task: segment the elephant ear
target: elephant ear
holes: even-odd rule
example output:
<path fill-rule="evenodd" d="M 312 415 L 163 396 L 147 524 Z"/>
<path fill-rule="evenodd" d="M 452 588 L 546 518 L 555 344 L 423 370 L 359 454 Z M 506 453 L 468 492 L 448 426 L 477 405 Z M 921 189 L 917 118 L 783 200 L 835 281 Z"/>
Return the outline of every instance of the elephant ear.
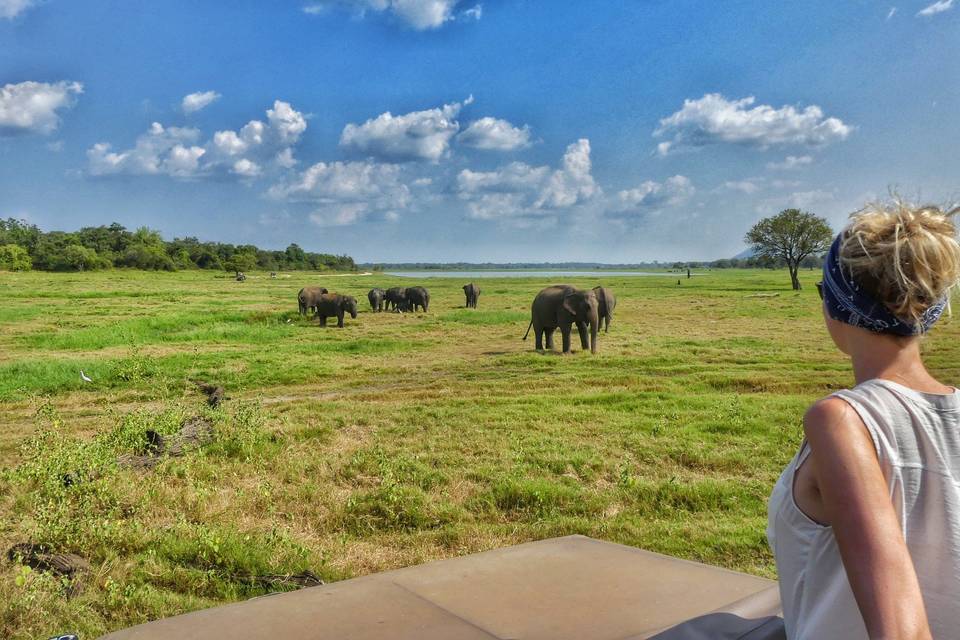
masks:
<path fill-rule="evenodd" d="M 562 305 L 565 310 L 572 315 L 575 316 L 578 314 L 577 303 L 577 298 L 576 294 L 569 294 L 564 296 Z"/>
<path fill-rule="evenodd" d="M 461 288 L 465 291 L 467 291 L 470 286 L 471 285 L 465 285 Z"/>

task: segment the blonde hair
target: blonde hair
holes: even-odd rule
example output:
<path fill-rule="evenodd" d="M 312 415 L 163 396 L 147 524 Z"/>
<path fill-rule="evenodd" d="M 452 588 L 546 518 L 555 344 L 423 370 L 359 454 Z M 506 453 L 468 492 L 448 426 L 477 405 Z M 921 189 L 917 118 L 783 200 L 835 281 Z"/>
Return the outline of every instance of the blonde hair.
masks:
<path fill-rule="evenodd" d="M 952 216 L 960 212 L 960 206 L 945 211 L 935 206 L 914 206 L 897 198 L 889 203 L 872 203 L 851 215 L 852 220 L 841 236 L 840 259 L 859 283 L 901 319 L 918 325 L 922 314 L 935 303 L 947 296 L 960 280 L 960 246 Z"/>

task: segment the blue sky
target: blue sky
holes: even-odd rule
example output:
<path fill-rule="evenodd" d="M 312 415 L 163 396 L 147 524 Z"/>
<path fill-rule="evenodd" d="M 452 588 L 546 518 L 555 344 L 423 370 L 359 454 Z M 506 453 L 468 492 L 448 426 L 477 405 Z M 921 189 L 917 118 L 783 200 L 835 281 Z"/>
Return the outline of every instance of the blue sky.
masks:
<path fill-rule="evenodd" d="M 348 253 L 361 261 L 636 261 L 725 258 L 741 251 L 743 234 L 759 218 L 796 205 L 840 225 L 849 212 L 894 188 L 906 196 L 942 202 L 958 196 L 960 0 L 771 2 L 442 0 L 311 0 L 143 3 L 126 0 L 0 0 L 0 216 L 24 217 L 49 230 L 115 222 L 158 229 L 167 237 L 184 236 L 281 248 L 294 241 L 311 250 Z"/>

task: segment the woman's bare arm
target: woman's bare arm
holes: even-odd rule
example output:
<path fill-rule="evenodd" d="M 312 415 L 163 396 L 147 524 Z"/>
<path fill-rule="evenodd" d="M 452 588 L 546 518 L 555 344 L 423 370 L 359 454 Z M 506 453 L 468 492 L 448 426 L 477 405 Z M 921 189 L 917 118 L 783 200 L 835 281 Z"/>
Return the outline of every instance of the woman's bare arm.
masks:
<path fill-rule="evenodd" d="M 897 519 L 871 437 L 859 416 L 847 403 L 838 398 L 829 398 L 815 404 L 804 417 L 804 429 L 812 451 L 809 459 L 829 522 L 833 528 L 847 575 L 871 639 L 930 639 L 931 635 L 917 577 Z"/>

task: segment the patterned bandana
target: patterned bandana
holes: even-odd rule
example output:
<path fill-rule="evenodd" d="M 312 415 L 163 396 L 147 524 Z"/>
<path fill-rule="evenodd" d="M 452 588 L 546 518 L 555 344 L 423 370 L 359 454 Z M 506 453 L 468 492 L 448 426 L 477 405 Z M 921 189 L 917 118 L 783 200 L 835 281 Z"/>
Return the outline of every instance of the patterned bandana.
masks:
<path fill-rule="evenodd" d="M 831 246 L 823 267 L 823 297 L 826 308 L 830 317 L 841 322 L 875 332 L 903 336 L 912 336 L 927 332 L 939 319 L 947 305 L 949 299 L 945 297 L 927 309 L 922 315 L 917 326 L 896 317 L 884 304 L 876 300 L 855 281 L 849 271 L 843 268 L 840 259 L 840 249 L 841 235 L 838 235 Z"/>

